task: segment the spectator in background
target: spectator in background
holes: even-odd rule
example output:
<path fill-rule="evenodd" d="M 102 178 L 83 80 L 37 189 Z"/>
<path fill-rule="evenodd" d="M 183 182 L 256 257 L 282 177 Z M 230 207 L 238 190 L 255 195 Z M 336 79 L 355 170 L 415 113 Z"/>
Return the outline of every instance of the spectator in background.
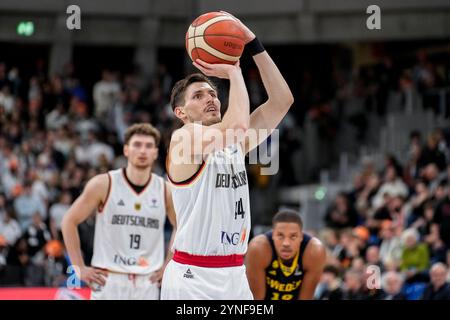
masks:
<path fill-rule="evenodd" d="M 0 221 L 1 221 L 5 218 L 7 213 L 6 212 L 6 196 L 2 193 L 0 193 Z"/>
<path fill-rule="evenodd" d="M 434 208 L 446 198 L 447 194 L 448 187 L 447 186 L 447 182 L 443 180 L 441 180 L 437 186 L 432 194 L 431 198 L 431 202 L 433 207 Z"/>
<path fill-rule="evenodd" d="M 369 246 L 366 251 L 366 261 L 368 265 L 375 266 L 379 267 L 382 273 L 384 271 L 384 267 L 381 261 L 380 256 L 380 250 L 378 246 L 374 245 L 370 246 Z"/>
<path fill-rule="evenodd" d="M 380 179 L 377 173 L 373 172 L 367 176 L 366 181 L 362 190 L 358 195 L 356 201 L 356 206 L 359 213 L 364 213 L 363 215 L 366 220 L 371 213 L 372 209 L 371 205 L 373 197 L 375 196 L 379 188 L 380 184 Z"/>
<path fill-rule="evenodd" d="M 419 232 L 415 229 L 411 228 L 404 231 L 402 235 L 403 250 L 402 253 L 402 259 L 400 267 L 400 270 L 405 273 L 408 282 L 415 282 L 423 280 L 423 272 L 426 271 L 429 266 L 429 251 L 427 245 L 419 242 Z"/>
<path fill-rule="evenodd" d="M 351 269 L 355 271 L 360 272 L 362 275 L 366 270 L 366 266 L 365 261 L 362 257 L 358 256 L 357 256 L 353 258 L 351 265 Z"/>
<path fill-rule="evenodd" d="M 11 285 L 25 286 L 28 282 L 27 275 L 27 270 L 31 263 L 31 259 L 28 253 L 28 247 L 26 239 L 22 236 L 9 251 L 7 258 L 8 274 L 5 278 L 6 284 Z"/>
<path fill-rule="evenodd" d="M 440 151 L 438 145 L 439 141 L 439 137 L 434 133 L 428 136 L 427 141 L 427 145 L 423 149 L 421 155 L 419 159 L 419 168 L 423 168 L 432 163 L 435 164 L 440 171 L 444 170 L 446 167 L 446 161 L 445 154 Z"/>
<path fill-rule="evenodd" d="M 326 265 L 324 269 L 320 282 L 318 286 L 316 299 L 321 300 L 342 300 L 343 292 L 341 288 L 342 283 L 339 277 L 339 271 L 336 267 L 331 265 Z"/>
<path fill-rule="evenodd" d="M 11 156 L 9 159 L 5 157 L 4 162 L 4 168 L 0 168 L 2 173 L 1 181 L 2 188 L 7 198 L 11 199 L 12 198 L 18 196 L 21 191 L 22 187 L 23 174 L 19 167 L 19 162 L 15 156 Z M 9 146 L 4 150 L 8 150 Z"/>
<path fill-rule="evenodd" d="M 0 89 L 1 89 L 6 85 L 9 83 L 6 72 L 6 64 L 2 61 L 0 61 Z"/>
<path fill-rule="evenodd" d="M 402 232 L 405 224 L 404 199 L 402 196 L 396 196 L 392 197 L 388 194 L 384 194 L 384 205 L 376 211 L 373 217 L 369 218 L 366 224 L 371 231 L 372 235 L 378 235 L 381 225 L 384 220 L 388 220 L 392 221 L 392 227 L 395 228 L 395 232 L 398 234 Z"/>
<path fill-rule="evenodd" d="M 12 208 L 8 207 L 5 214 L 5 217 L 0 217 L 0 271 L 6 266 L 7 261 L 7 257 L 9 250 L 15 243 L 17 239 L 21 236 L 21 232 L 20 227 L 14 219 L 14 212 Z"/>
<path fill-rule="evenodd" d="M 440 179 L 440 184 L 446 185 L 446 186 L 450 184 L 450 163 L 449 163 L 446 168 L 445 172 L 444 172 L 440 175 L 441 181 Z"/>
<path fill-rule="evenodd" d="M 102 155 L 106 161 L 106 165 L 110 165 L 114 159 L 114 151 L 112 147 L 103 142 L 99 140 L 94 132 L 90 132 L 88 140 L 88 162 L 91 167 L 98 168 L 102 165 Z"/>
<path fill-rule="evenodd" d="M 342 231 L 340 235 L 340 245 L 343 249 L 338 258 L 341 264 L 341 267 L 345 268 L 345 269 L 350 267 L 353 259 L 360 256 L 357 236 L 353 232 L 350 228 Z"/>
<path fill-rule="evenodd" d="M 415 186 L 415 195 L 411 197 L 409 203 L 411 207 L 411 211 L 408 218 L 408 224 L 410 225 L 420 218 L 424 218 L 424 205 L 426 201 L 430 199 L 431 195 L 424 181 L 418 181 Z"/>
<path fill-rule="evenodd" d="M 115 77 L 113 73 L 109 70 L 102 70 L 102 79 L 95 84 L 93 88 L 94 110 L 95 117 L 100 120 L 102 119 L 106 119 L 108 114 L 114 103 L 118 97 L 120 92 L 120 86 Z"/>
<path fill-rule="evenodd" d="M 45 121 L 47 130 L 57 130 L 68 124 L 69 120 L 69 118 L 63 104 L 62 103 L 58 103 L 54 109 L 46 115 L 46 117 Z"/>
<path fill-rule="evenodd" d="M 450 300 L 450 285 L 447 281 L 447 277 L 448 269 L 446 265 L 442 263 L 435 263 L 431 268 L 429 273 L 430 275 L 430 282 L 425 291 L 422 298 L 424 300 Z"/>
<path fill-rule="evenodd" d="M 439 230 L 439 237 L 445 244 L 446 248 L 450 248 L 450 188 L 448 188 L 447 195 L 437 206 L 434 214 L 433 221 L 437 226 Z"/>
<path fill-rule="evenodd" d="M 439 128 L 435 130 L 434 134 L 438 142 L 437 141 L 438 146 L 438 150 L 442 152 L 444 154 L 446 162 L 447 164 L 450 159 L 449 149 L 444 130 L 443 128 Z"/>
<path fill-rule="evenodd" d="M 20 150 L 18 156 L 19 166 L 25 170 L 26 171 L 35 168 L 36 164 L 36 157 L 32 151 L 30 141 L 24 141 L 22 142 Z"/>
<path fill-rule="evenodd" d="M 32 258 L 38 253 L 40 252 L 47 242 L 51 240 L 51 235 L 47 228 L 46 224 L 42 221 L 42 217 L 39 213 L 35 213 L 32 217 L 32 223 L 27 229 L 25 233 L 25 237 L 27 241 L 28 247 L 28 252 Z"/>
<path fill-rule="evenodd" d="M 380 300 L 406 300 L 406 296 L 401 292 L 402 290 L 404 280 L 401 274 L 394 271 L 390 271 L 383 274 L 381 282 L 382 282 L 382 287 L 383 293 Z"/>
<path fill-rule="evenodd" d="M 345 193 L 339 193 L 336 198 L 334 204 L 329 208 L 325 218 L 326 223 L 327 227 L 341 229 L 356 226 L 357 220 L 357 212 L 350 203 Z"/>
<path fill-rule="evenodd" d="M 410 135 L 410 144 L 408 152 L 408 157 L 407 162 L 405 168 L 403 172 L 403 178 L 407 185 L 413 189 L 415 180 L 420 177 L 420 171 L 419 160 L 421 156 L 422 149 L 422 145 L 420 141 L 420 132 L 412 132 Z"/>
<path fill-rule="evenodd" d="M 396 229 L 391 220 L 384 220 L 381 224 L 380 234 L 380 238 L 382 239 L 379 253 L 381 261 L 387 270 L 395 270 L 400 264 L 402 252 L 402 245 L 401 240 L 395 233 Z"/>
<path fill-rule="evenodd" d="M 330 257 L 330 256 L 334 258 L 342 258 L 343 251 L 344 249 L 342 245 L 339 242 L 338 236 L 336 231 L 328 228 L 328 229 L 323 230 L 321 237 L 323 240 L 324 245 L 325 245 L 328 252 L 328 256 Z"/>
<path fill-rule="evenodd" d="M 61 223 L 64 215 L 69 209 L 72 202 L 72 197 L 70 192 L 64 191 L 60 196 L 59 201 L 51 206 L 49 211 L 50 219 L 50 228 L 53 239 L 63 240 L 61 232 Z"/>
<path fill-rule="evenodd" d="M 447 282 L 450 282 L 450 249 L 448 249 L 446 255 L 446 264 L 449 269 L 449 271 L 447 273 Z"/>
<path fill-rule="evenodd" d="M 17 215 L 18 221 L 21 227 L 22 231 L 26 231 L 32 223 L 34 214 L 39 213 L 42 220 L 46 219 L 47 217 L 46 209 L 43 201 L 36 196 L 32 194 L 31 184 L 28 180 L 24 185 L 23 194 L 16 198 L 14 202 L 14 208 Z"/>
<path fill-rule="evenodd" d="M 404 183 L 399 175 L 398 169 L 392 164 L 387 166 L 385 174 L 384 181 L 381 186 L 377 193 L 374 197 L 372 202 L 372 206 L 376 209 L 382 207 L 385 202 L 383 197 L 387 194 L 392 197 L 399 196 L 406 197 L 408 194 L 408 190 L 406 184 Z"/>
<path fill-rule="evenodd" d="M 430 163 L 421 169 L 420 177 L 423 179 L 431 193 L 434 193 L 436 189 L 440 182 L 440 179 L 439 170 L 436 164 L 434 163 Z"/>
<path fill-rule="evenodd" d="M 3 218 L 0 218 L 0 237 L 2 235 L 8 246 L 13 246 L 16 242 L 21 236 L 22 232 L 19 224 L 15 218 L 15 213 L 13 207 L 7 207 L 5 215 Z"/>
<path fill-rule="evenodd" d="M 343 300 L 364 300 L 366 297 L 363 292 L 362 289 L 363 282 L 363 278 L 361 273 L 352 269 L 348 269 L 344 277 L 345 281 L 344 286 L 344 291 L 342 297 Z"/>
<path fill-rule="evenodd" d="M 0 106 L 3 106 L 4 112 L 7 114 L 11 114 L 13 110 L 15 102 L 14 100 L 14 96 L 11 95 L 11 91 L 9 86 L 4 86 L 0 91 Z"/>
<path fill-rule="evenodd" d="M 423 217 L 418 218 L 411 226 L 413 228 L 418 230 L 421 239 L 422 239 L 431 246 L 435 244 L 443 245 L 443 243 L 440 239 L 439 234 L 439 230 L 433 221 L 434 217 L 434 209 L 431 201 L 427 201 L 423 207 L 424 210 Z"/>

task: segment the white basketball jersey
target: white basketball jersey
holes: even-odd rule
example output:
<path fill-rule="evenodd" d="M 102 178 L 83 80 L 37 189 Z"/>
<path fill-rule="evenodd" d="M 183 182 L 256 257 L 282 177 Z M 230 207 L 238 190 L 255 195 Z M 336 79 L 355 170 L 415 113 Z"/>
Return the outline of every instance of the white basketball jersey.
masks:
<path fill-rule="evenodd" d="M 110 179 L 110 188 L 107 199 L 103 208 L 97 211 L 94 241 L 94 251 L 91 265 L 117 272 L 139 274 L 147 274 L 157 270 L 164 264 L 164 226 L 166 217 L 164 180 L 153 173 L 147 186 L 138 194 L 130 185 L 125 175 L 125 168 L 108 172 Z"/>
<path fill-rule="evenodd" d="M 250 208 L 248 183 L 245 165 L 245 157 L 239 143 L 216 152 L 211 153 L 194 176 L 188 180 L 180 183 L 173 182 L 172 194 L 177 220 L 177 230 L 173 245 L 173 249 L 196 255 L 219 255 L 242 254 L 246 253 L 250 230 Z"/>

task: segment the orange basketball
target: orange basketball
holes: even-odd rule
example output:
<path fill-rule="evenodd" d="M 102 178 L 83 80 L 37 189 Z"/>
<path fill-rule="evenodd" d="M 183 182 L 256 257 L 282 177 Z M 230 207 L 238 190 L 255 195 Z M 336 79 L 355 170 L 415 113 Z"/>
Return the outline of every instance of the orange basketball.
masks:
<path fill-rule="evenodd" d="M 228 15 L 218 12 L 210 12 L 202 15 L 195 19 L 189 27 L 186 36 L 186 48 L 189 55 L 192 60 L 199 59 L 209 63 L 216 63 L 235 64 L 239 59 L 242 54 L 245 45 L 244 38 L 244 33 L 238 22 Z"/>

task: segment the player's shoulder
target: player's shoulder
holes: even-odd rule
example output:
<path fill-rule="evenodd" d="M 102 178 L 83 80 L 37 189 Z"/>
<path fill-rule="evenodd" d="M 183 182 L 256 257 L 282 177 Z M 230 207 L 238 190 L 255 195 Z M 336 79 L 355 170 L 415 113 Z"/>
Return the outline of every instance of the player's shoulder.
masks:
<path fill-rule="evenodd" d="M 325 259 L 323 258 L 326 257 L 326 251 L 325 247 L 322 242 L 322 241 L 315 237 L 311 237 L 311 238 L 307 245 L 305 249 L 304 256 L 303 254 L 304 261 L 311 261 L 312 265 L 315 262 L 313 261 Z"/>
<path fill-rule="evenodd" d="M 95 192 L 95 193 L 107 191 L 110 188 L 111 184 L 111 176 L 109 172 L 105 173 L 99 174 L 91 178 L 87 183 L 85 187 L 85 190 L 89 192 Z"/>
<path fill-rule="evenodd" d="M 261 234 L 254 237 L 249 243 L 247 253 L 247 259 L 252 261 L 251 265 L 255 267 L 256 266 L 260 267 L 265 268 L 271 263 L 272 259 L 272 249 L 268 240 L 265 234 Z"/>
<path fill-rule="evenodd" d="M 172 136 L 171 136 L 173 141 L 174 138 L 178 140 L 180 136 L 186 133 L 192 132 L 194 129 L 202 127 L 202 125 L 198 123 L 188 123 L 184 124 L 179 128 L 173 131 Z"/>
<path fill-rule="evenodd" d="M 252 238 L 252 239 L 249 243 L 249 249 L 270 249 L 270 243 L 266 235 L 264 234 L 260 234 L 256 236 Z"/>

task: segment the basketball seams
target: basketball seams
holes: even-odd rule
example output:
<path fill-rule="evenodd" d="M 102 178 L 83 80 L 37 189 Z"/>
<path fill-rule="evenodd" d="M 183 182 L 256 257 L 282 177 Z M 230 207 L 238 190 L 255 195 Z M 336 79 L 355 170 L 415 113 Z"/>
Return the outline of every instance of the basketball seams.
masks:
<path fill-rule="evenodd" d="M 190 37 L 187 39 L 190 39 L 198 37 L 203 37 L 207 36 L 205 37 L 214 36 L 223 36 L 227 37 L 234 38 L 244 41 L 245 40 L 240 37 L 238 37 L 234 35 L 215 34 L 209 34 L 205 35 L 199 35 Z"/>
<path fill-rule="evenodd" d="M 194 26 L 194 32 L 193 30 L 194 37 L 193 42 L 194 40 L 194 49 L 192 51 L 196 50 L 195 51 L 195 52 L 198 58 L 199 56 L 199 55 L 198 51 L 195 37 L 196 31 L 197 26 Z M 197 20 L 200 18 L 195 19 Z"/>
<path fill-rule="evenodd" d="M 205 37 L 202 37 L 204 42 L 211 48 L 223 54 L 224 55 L 231 57 L 237 57 L 239 56 L 234 56 L 220 50 L 211 46 L 206 40 Z M 236 60 L 229 60 L 232 61 L 238 61 Z M 211 36 L 209 35 L 205 36 L 207 37 Z M 218 58 L 220 58 L 219 56 Z"/>
<path fill-rule="evenodd" d="M 189 27 L 187 34 L 187 39 L 188 53 L 191 59 L 200 58 L 206 53 L 212 57 L 223 61 L 223 63 L 234 63 L 238 61 L 241 55 L 236 52 L 235 55 L 224 52 L 224 48 L 216 48 L 214 43 L 208 43 L 207 40 L 211 42 L 214 37 L 228 37 L 230 42 L 234 39 L 239 42 L 242 42 L 242 46 L 245 46 L 244 37 L 236 31 L 234 34 L 231 30 L 230 34 L 220 34 L 221 30 L 210 34 L 206 34 L 210 28 L 220 22 L 230 23 L 236 23 L 234 19 L 225 15 L 209 18 L 200 24 L 198 24 L 200 17 L 197 18 Z M 225 30 L 229 30 L 225 25 Z M 231 29 L 236 28 L 233 25 Z"/>
<path fill-rule="evenodd" d="M 206 51 L 210 54 L 220 59 L 231 62 L 235 62 L 239 60 L 240 56 L 235 56 L 223 53 L 215 48 L 210 46 L 205 40 L 203 37 L 199 37 L 198 41 L 200 44 L 199 48 L 200 48 Z"/>
<path fill-rule="evenodd" d="M 235 21 L 231 18 L 226 16 L 220 16 L 211 19 L 198 26 L 195 27 L 199 34 L 198 35 L 196 31 L 194 34 L 194 36 L 203 35 L 205 32 L 207 28 L 216 23 L 222 21 Z"/>
<path fill-rule="evenodd" d="M 227 20 L 219 20 L 217 21 L 216 21 L 207 26 L 203 32 L 203 34 L 204 36 L 208 29 L 216 24 L 225 21 L 229 21 Z M 221 35 L 233 37 L 237 38 L 243 41 L 246 40 L 233 34 L 228 35 L 222 34 L 207 34 L 207 36 L 213 35 Z M 194 32 L 194 36 L 196 36 L 195 34 Z"/>

